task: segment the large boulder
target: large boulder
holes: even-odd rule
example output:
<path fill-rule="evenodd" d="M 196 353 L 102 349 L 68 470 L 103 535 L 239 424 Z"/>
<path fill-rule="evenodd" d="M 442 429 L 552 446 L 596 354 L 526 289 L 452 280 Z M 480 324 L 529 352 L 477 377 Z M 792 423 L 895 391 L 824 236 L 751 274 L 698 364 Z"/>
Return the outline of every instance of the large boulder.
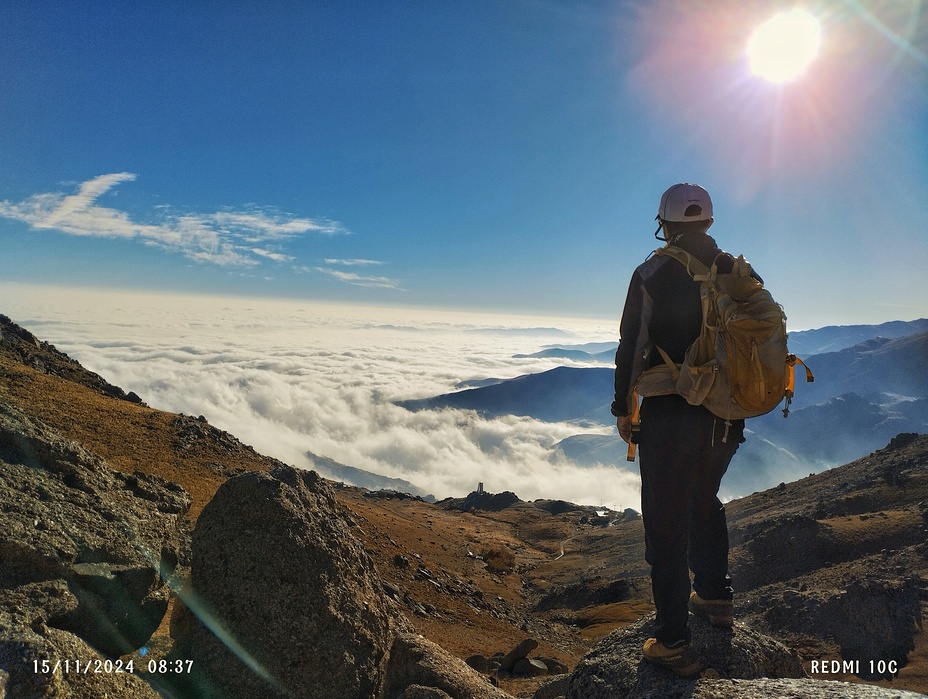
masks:
<path fill-rule="evenodd" d="M 707 668 L 697 680 L 682 680 L 666 670 L 652 666 L 642 659 L 642 645 L 652 633 L 654 615 L 650 614 L 641 620 L 609 635 L 581 660 L 569 678 L 566 699 L 666 699 L 670 697 L 686 697 L 690 699 L 764 699 L 781 696 L 797 699 L 914 699 L 921 695 L 865 685 L 807 679 L 797 655 L 777 641 L 737 621 L 733 629 L 716 628 L 699 618 L 691 616 L 693 647 Z"/>
<path fill-rule="evenodd" d="M 336 501 L 332 490 L 317 473 L 281 466 L 271 472 L 251 472 L 227 480 L 200 514 L 192 541 L 191 593 L 185 600 L 198 620 L 191 625 L 187 642 L 196 667 L 205 674 L 202 685 L 214 687 L 214 694 L 228 697 L 375 698 L 382 692 L 393 633 L 408 630 L 408 624 L 385 595 L 371 560 L 355 535 L 356 527 L 347 510 Z"/>
<path fill-rule="evenodd" d="M 36 672 L 32 659 L 113 659 L 144 646 L 164 617 L 170 592 L 168 579 L 187 547 L 181 519 L 191 500 L 179 486 L 152 476 L 119 473 L 106 465 L 99 457 L 0 400 L 0 578 L 0 668 L 10 696 L 43 696 L 55 686 L 76 696 L 147 696 L 135 682 L 113 676 L 109 691 L 104 681 L 91 681 L 71 671 L 52 674 Z"/>

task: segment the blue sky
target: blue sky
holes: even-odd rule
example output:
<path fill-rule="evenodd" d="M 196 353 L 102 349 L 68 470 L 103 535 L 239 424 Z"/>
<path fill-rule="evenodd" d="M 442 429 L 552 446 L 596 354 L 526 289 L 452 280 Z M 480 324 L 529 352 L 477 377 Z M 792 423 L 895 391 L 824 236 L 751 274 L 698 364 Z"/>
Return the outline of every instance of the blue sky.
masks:
<path fill-rule="evenodd" d="M 653 219 L 661 192 L 676 181 L 701 182 L 714 197 L 718 243 L 751 259 L 796 328 L 928 317 L 928 9 L 919 2 L 819 1 L 805 5 L 823 25 L 821 54 L 801 79 L 776 86 L 749 75 L 743 50 L 750 32 L 781 5 L 770 2 L 675 0 L 651 2 L 314 2 L 4 3 L 0 19 L 0 280 L 76 286 L 247 295 L 618 319 L 631 271 L 655 247 Z"/>

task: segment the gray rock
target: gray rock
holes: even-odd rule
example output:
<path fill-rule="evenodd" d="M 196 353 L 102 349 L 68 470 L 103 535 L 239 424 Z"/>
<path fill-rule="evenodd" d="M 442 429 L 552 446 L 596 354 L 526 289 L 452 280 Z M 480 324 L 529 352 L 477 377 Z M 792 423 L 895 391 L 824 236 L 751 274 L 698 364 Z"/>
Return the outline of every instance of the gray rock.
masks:
<path fill-rule="evenodd" d="M 535 693 L 532 695 L 532 699 L 564 699 L 568 690 L 568 684 L 569 678 L 566 674 L 546 682 L 536 689 Z"/>
<path fill-rule="evenodd" d="M 407 625 L 384 592 L 369 556 L 354 535 L 354 525 L 347 510 L 337 503 L 331 489 L 317 473 L 281 466 L 269 473 L 249 472 L 226 481 L 202 512 L 193 535 L 191 578 L 193 595 L 185 600 L 200 622 L 191 624 L 188 642 L 195 664 L 225 697 L 378 698 L 383 684 L 393 628 L 405 630 Z"/>
<path fill-rule="evenodd" d="M 650 635 L 653 618 L 653 613 L 640 621 L 614 632 L 601 641 L 578 665 L 568 679 L 567 699 L 666 699 L 673 697 L 692 699 L 769 699 L 774 696 L 792 699 L 914 699 L 923 695 L 873 686 L 807 679 L 796 655 L 778 642 L 738 622 L 732 630 L 714 628 L 701 619 L 690 616 L 694 650 L 708 667 L 699 680 L 689 681 L 677 678 L 670 672 L 650 665 L 643 660 L 641 648 Z"/>
<path fill-rule="evenodd" d="M 482 655 L 477 654 L 469 657 L 465 660 L 466 664 L 478 672 L 485 674 L 489 673 L 490 663 L 489 659 Z"/>
<path fill-rule="evenodd" d="M 505 671 L 512 671 L 516 663 L 520 660 L 527 657 L 531 651 L 538 647 L 538 642 L 529 638 L 522 641 L 505 655 L 500 662 L 501 669 Z"/>
<path fill-rule="evenodd" d="M 106 665 L 114 662 L 98 653 L 76 636 L 71 633 L 39 624 L 36 629 L 10 624 L 10 617 L 0 612 L 0 696 L 12 699 L 46 699 L 51 697 L 73 699 L 98 699 L 102 697 L 118 697 L 122 699 L 160 699 L 158 694 L 140 677 L 128 671 L 126 665 Z"/>
<path fill-rule="evenodd" d="M 439 689 L 432 687 L 425 687 L 418 685 L 411 685 L 405 689 L 398 699 L 453 699 L 450 695 Z"/>
<path fill-rule="evenodd" d="M 535 677 L 546 676 L 549 672 L 547 665 L 541 660 L 533 658 L 521 658 L 514 665 L 512 671 L 514 675 L 524 677 Z"/>
<path fill-rule="evenodd" d="M 513 699 L 510 695 L 495 687 L 485 678 L 462 661 L 423 637 L 415 634 L 400 634 L 395 639 L 391 650 L 384 695 L 385 699 L 399 699 L 407 688 L 415 685 L 440 689 L 454 699 Z"/>
<path fill-rule="evenodd" d="M 190 497 L 178 486 L 153 476 L 120 473 L 107 466 L 102 459 L 5 403 L 0 403 L 0 529 L 5 533 L 0 543 L 0 576 L 4 580 L 0 609 L 8 615 L 13 628 L 45 624 L 73 632 L 102 653 L 115 657 L 135 650 L 145 644 L 164 616 L 170 591 L 165 580 L 188 549 L 181 517 L 190 504 Z"/>
<path fill-rule="evenodd" d="M 569 680 L 568 699 L 611 699 L 616 698 L 641 699 L 673 696 L 689 690 L 693 683 L 677 678 L 669 671 L 649 665 L 643 660 L 642 649 L 645 640 L 650 636 L 654 615 L 650 614 L 639 621 L 610 634 L 579 662 Z M 716 628 L 701 619 L 691 616 L 693 647 L 707 667 L 722 678 L 803 677 L 804 673 L 799 658 L 782 644 L 739 623 L 731 630 Z"/>
<path fill-rule="evenodd" d="M 761 678 L 750 680 L 729 680 L 701 681 L 696 683 L 691 694 L 685 694 L 690 699 L 882 699 L 924 699 L 925 695 L 907 691 L 860 684 L 832 681 L 821 681 L 806 679 L 776 679 Z M 665 699 L 668 695 L 651 694 L 646 696 L 655 698 Z"/>
<path fill-rule="evenodd" d="M 562 662 L 556 659 L 547 657 L 537 657 L 536 659 L 542 662 L 546 665 L 549 674 L 556 675 L 566 674 L 568 670 L 567 666 Z"/>
<path fill-rule="evenodd" d="M 914 649 L 914 638 L 923 624 L 919 586 L 913 579 L 899 580 L 867 580 L 856 579 L 848 581 L 843 590 L 819 590 L 804 592 L 793 590 L 784 590 L 778 599 L 765 598 L 766 606 L 762 616 L 769 628 L 797 633 L 829 637 L 840 646 L 843 660 L 860 660 L 861 676 L 867 679 L 881 679 L 880 675 L 868 672 L 869 660 L 876 658 L 896 661 L 900 666 L 906 663 L 909 652 Z"/>

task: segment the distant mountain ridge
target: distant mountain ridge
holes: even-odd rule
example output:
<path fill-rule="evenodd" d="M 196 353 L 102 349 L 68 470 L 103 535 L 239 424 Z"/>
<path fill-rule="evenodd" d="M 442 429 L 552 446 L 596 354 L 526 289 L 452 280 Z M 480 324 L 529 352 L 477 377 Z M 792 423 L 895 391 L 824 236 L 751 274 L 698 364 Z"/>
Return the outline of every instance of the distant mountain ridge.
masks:
<path fill-rule="evenodd" d="M 508 414 L 524 415 L 547 421 L 565 421 L 592 420 L 605 424 L 613 422 L 608 408 L 612 402 L 614 369 L 602 367 L 558 367 L 547 371 L 506 380 L 494 380 L 492 384 L 423 399 L 399 401 L 398 405 L 414 410 L 450 407 L 475 410 L 490 417 Z M 835 352 L 805 358 L 817 377 L 812 385 L 799 381 L 794 410 L 850 393 L 875 398 L 894 395 L 909 399 L 928 398 L 928 331 L 894 339 L 872 338 L 861 344 Z"/>
<path fill-rule="evenodd" d="M 804 357 L 816 375 L 814 384 L 799 381 L 789 420 L 784 420 L 780 409 L 748 422 L 749 439 L 736 456 L 725 483 L 735 496 L 858 458 L 885 443 L 898 432 L 928 433 L 928 330 L 896 338 L 872 337 L 859 344 L 838 351 Z M 454 408 L 474 410 L 487 417 L 514 414 L 551 422 L 567 422 L 582 426 L 614 424 L 609 408 L 613 397 L 613 369 L 609 367 L 564 367 L 425 399 L 398 402 L 409 410 Z M 624 464 L 625 445 L 617 436 L 581 435 L 562 441 L 559 453 L 579 464 Z M 832 344 L 857 333 L 832 334 L 829 328 L 814 341 Z M 861 326 L 896 330 L 921 326 L 916 322 Z"/>
<path fill-rule="evenodd" d="M 839 351 L 859 344 L 875 338 L 893 339 L 928 331 L 928 318 L 909 321 L 892 321 L 875 325 L 828 326 L 817 329 L 789 332 L 789 347 L 791 352 L 801 357 Z M 587 362 L 612 362 L 617 348 L 617 343 L 606 343 L 601 342 L 577 345 L 549 346 L 540 351 L 529 354 L 516 354 L 513 358 L 561 358 Z"/>
<path fill-rule="evenodd" d="M 849 348 L 875 338 L 895 339 L 928 331 L 928 319 L 919 319 L 911 321 L 894 321 L 873 325 L 827 326 L 822 328 L 788 333 L 790 351 L 799 356 L 823 354 Z"/>
<path fill-rule="evenodd" d="M 346 482 L 354 486 L 371 490 L 394 490 L 423 498 L 426 502 L 435 502 L 435 496 L 430 494 L 406 480 L 382 476 L 372 472 L 342 464 L 328 457 L 323 457 L 308 451 L 304 453 L 313 464 L 314 469 L 318 470 L 322 475 L 338 482 Z"/>
<path fill-rule="evenodd" d="M 437 409 L 449 407 L 474 410 L 488 417 L 495 417 L 508 414 L 523 415 L 551 422 L 586 421 L 606 424 L 612 399 L 610 391 L 606 390 L 613 382 L 614 370 L 600 367 L 592 368 L 559 367 L 541 373 L 527 375 L 486 386 L 422 399 L 399 401 L 397 405 L 412 410 Z"/>

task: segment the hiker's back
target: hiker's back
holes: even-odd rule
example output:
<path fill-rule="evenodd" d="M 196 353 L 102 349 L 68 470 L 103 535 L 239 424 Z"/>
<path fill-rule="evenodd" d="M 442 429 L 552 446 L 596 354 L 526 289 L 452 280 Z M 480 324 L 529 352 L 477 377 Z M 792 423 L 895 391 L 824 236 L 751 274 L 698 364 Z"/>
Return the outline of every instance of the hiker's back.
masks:
<path fill-rule="evenodd" d="M 703 314 L 700 296 L 700 284 L 687 272 L 685 267 L 666 256 L 653 256 L 646 264 L 652 265 L 652 272 L 644 282 L 651 296 L 651 314 L 648 331 L 651 344 L 662 348 L 675 363 L 682 363 L 688 348 L 699 338 L 703 324 Z M 705 234 L 697 236 L 688 236 L 677 242 L 677 246 L 691 254 L 708 268 L 716 259 L 720 270 L 728 273 L 731 269 L 733 257 L 719 248 L 711 237 Z M 653 351 L 648 363 L 648 368 L 664 364 L 660 353 Z"/>
<path fill-rule="evenodd" d="M 786 339 L 786 316 L 743 257 L 734 258 L 708 243 L 712 238 L 695 238 L 697 245 L 668 245 L 656 251 L 656 258 L 672 258 L 677 276 L 681 271 L 699 288 L 701 329 L 680 358 L 678 345 L 672 354 L 655 339 L 650 368 L 639 379 L 639 390 L 642 395 L 661 395 L 671 390 L 682 395 L 691 405 L 701 405 L 717 416 L 730 420 L 761 415 L 775 408 L 784 397 L 791 376 Z"/>

